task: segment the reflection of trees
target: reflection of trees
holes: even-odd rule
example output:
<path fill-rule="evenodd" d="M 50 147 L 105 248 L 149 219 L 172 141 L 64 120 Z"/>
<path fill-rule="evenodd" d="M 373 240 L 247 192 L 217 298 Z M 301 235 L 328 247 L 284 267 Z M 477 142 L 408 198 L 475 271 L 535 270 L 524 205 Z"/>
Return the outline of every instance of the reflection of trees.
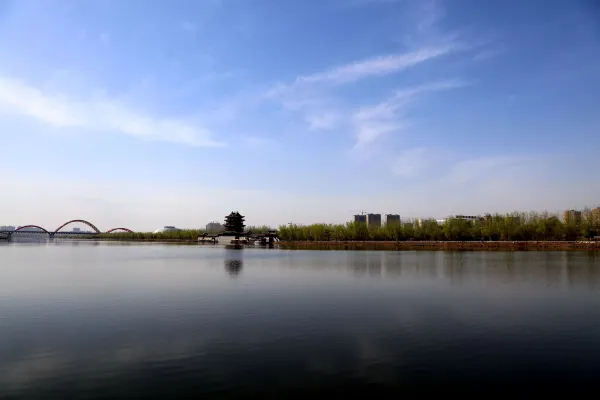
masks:
<path fill-rule="evenodd" d="M 383 258 L 383 252 L 379 251 L 352 251 L 348 253 L 350 259 L 350 263 L 356 276 L 382 276 Z"/>
<path fill-rule="evenodd" d="M 568 284 L 572 287 L 584 288 L 597 291 L 600 286 L 600 270 L 598 267 L 599 256 L 596 252 L 567 251 L 563 256 L 563 263 L 565 266 Z"/>

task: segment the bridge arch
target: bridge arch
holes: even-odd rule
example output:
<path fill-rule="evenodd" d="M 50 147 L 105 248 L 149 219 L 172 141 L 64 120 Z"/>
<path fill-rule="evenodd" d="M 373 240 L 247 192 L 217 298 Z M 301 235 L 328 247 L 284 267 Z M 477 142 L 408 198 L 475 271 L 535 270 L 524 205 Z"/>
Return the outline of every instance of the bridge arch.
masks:
<path fill-rule="evenodd" d="M 55 233 L 57 233 L 63 228 L 68 225 L 72 223 L 82 223 L 88 226 L 93 229 L 96 233 L 100 234 L 101 233 L 99 229 L 94 225 L 89 222 L 84 220 L 76 219 L 77 220 L 72 220 L 67 222 L 60 226 L 55 230 Z"/>
<path fill-rule="evenodd" d="M 124 231 L 130 233 L 134 233 L 133 231 L 127 228 L 114 228 L 109 230 L 105 233 L 112 233 L 116 231 Z"/>
<path fill-rule="evenodd" d="M 23 225 L 25 226 L 20 226 L 13 231 L 13 233 L 16 232 L 24 230 L 22 229 L 31 228 L 36 228 L 41 230 L 45 232 L 46 234 L 51 235 L 51 232 L 47 231 L 45 228 L 35 225 Z"/>

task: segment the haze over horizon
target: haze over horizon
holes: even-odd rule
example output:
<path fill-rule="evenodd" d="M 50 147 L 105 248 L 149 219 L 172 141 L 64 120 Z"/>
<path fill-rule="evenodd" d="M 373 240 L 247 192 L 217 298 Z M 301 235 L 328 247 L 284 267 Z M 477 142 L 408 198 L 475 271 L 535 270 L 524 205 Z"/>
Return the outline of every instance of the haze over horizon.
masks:
<path fill-rule="evenodd" d="M 535 210 L 556 212 L 564 209 L 600 206 L 598 167 L 600 143 L 600 4 L 591 0 L 552 0 L 545 2 L 453 0 L 286 0 L 127 1 L 0 0 L 0 147 L 3 151 L 0 172 L 0 224 L 37 224 L 51 229 L 70 219 L 83 218 L 104 229 L 120 226 L 142 231 L 169 225 L 195 229 L 238 209 L 250 225 L 349 221 L 359 211 L 441 218 L 451 215 Z"/>

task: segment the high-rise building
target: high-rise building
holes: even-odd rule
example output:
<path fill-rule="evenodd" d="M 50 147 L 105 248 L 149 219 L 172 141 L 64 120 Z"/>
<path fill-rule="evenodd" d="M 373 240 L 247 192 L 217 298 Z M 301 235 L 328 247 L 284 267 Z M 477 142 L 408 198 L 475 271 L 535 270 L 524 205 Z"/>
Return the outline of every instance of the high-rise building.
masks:
<path fill-rule="evenodd" d="M 566 223 L 573 223 L 576 225 L 580 225 L 581 223 L 582 217 L 582 213 L 581 211 L 573 210 L 565 210 L 563 214 L 563 221 Z"/>
<path fill-rule="evenodd" d="M 380 227 L 381 225 L 381 214 L 372 214 L 370 213 L 366 215 L 366 221 L 368 226 L 371 227 Z"/>
<path fill-rule="evenodd" d="M 356 214 L 358 215 L 354 215 L 354 222 L 357 223 L 366 223 L 367 221 L 367 216 L 363 214 Z"/>
<path fill-rule="evenodd" d="M 394 224 L 398 224 L 401 222 L 400 217 L 400 215 L 396 214 L 387 214 L 386 217 L 386 223 L 387 225 Z"/>
<path fill-rule="evenodd" d="M 224 232 L 225 230 L 224 226 L 221 223 L 217 222 L 211 222 L 206 225 L 206 232 L 210 234 Z"/>

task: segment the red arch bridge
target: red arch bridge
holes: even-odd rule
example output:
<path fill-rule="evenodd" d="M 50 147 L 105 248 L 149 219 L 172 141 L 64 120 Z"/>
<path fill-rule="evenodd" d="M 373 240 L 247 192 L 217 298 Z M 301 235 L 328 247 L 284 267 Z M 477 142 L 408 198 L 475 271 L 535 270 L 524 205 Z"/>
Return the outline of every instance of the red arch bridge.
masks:
<path fill-rule="evenodd" d="M 42 227 L 37 225 L 26 225 L 20 226 L 14 230 L 10 231 L 0 231 L 0 234 L 4 234 L 10 238 L 10 236 L 19 232 L 29 234 L 47 234 L 51 238 L 58 234 L 61 235 L 96 235 L 102 233 L 95 225 L 85 220 L 80 219 L 76 219 L 67 222 L 61 225 L 53 231 L 49 231 Z M 64 227 L 74 223 L 79 223 L 84 224 L 91 228 L 93 232 L 67 231 L 61 231 Z M 133 233 L 133 231 L 127 228 L 123 228 L 119 227 L 110 229 L 103 233 L 111 233 L 120 231 L 125 232 Z"/>

